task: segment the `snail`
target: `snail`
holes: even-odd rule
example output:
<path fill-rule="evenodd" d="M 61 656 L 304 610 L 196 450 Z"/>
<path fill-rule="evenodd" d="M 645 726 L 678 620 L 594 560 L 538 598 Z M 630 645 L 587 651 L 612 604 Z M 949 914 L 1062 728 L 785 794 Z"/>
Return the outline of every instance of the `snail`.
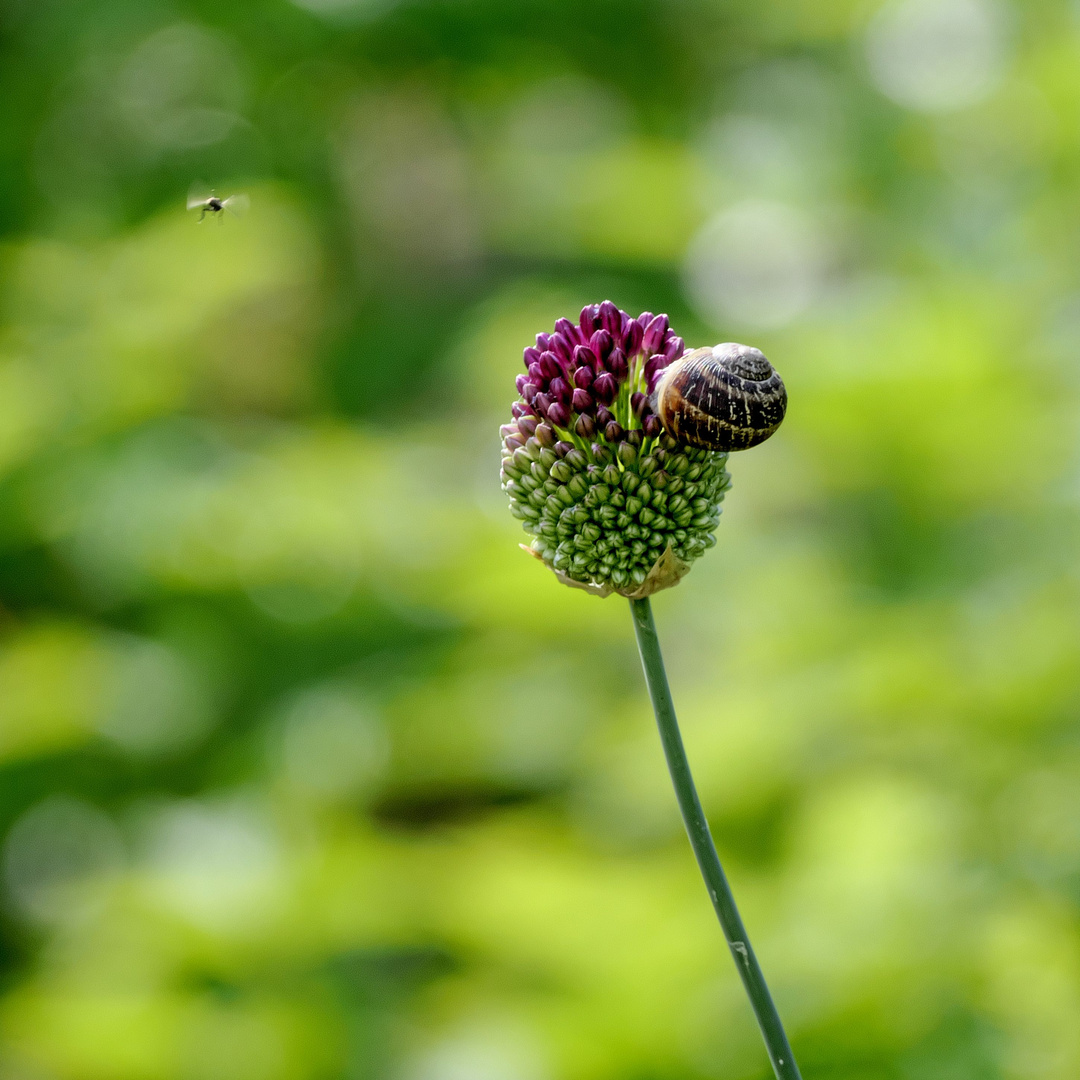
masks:
<path fill-rule="evenodd" d="M 652 404 L 665 430 L 681 442 L 697 447 L 719 451 L 747 449 L 767 439 L 779 426 L 786 414 L 787 394 L 781 378 L 763 354 L 754 348 L 734 342 L 692 350 L 666 368 L 656 386 Z"/>

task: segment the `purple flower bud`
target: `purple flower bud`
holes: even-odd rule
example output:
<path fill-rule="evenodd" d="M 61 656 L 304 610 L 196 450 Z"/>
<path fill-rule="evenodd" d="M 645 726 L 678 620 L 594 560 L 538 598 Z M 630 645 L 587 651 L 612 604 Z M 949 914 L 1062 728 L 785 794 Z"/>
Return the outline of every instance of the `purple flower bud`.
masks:
<path fill-rule="evenodd" d="M 653 313 L 649 312 L 643 312 L 638 317 L 636 321 L 641 325 L 643 330 L 648 327 L 654 317 Z"/>
<path fill-rule="evenodd" d="M 594 380 L 594 374 L 591 367 L 584 365 L 575 370 L 573 377 L 574 386 L 586 391 Z"/>
<path fill-rule="evenodd" d="M 569 401 L 570 397 L 570 388 L 566 380 L 560 376 L 551 380 L 548 391 L 551 397 L 564 403 Z"/>
<path fill-rule="evenodd" d="M 558 377 L 561 373 L 561 368 L 559 364 L 558 358 L 554 352 L 550 351 L 546 351 L 541 355 L 540 362 L 540 369 L 543 376 L 547 381 Z"/>
<path fill-rule="evenodd" d="M 519 395 L 524 395 L 524 388 L 528 383 L 528 374 L 519 374 L 516 378 L 515 385 Z"/>
<path fill-rule="evenodd" d="M 531 381 L 524 384 L 522 390 L 522 396 L 527 403 L 532 404 L 538 391 L 538 387 Z"/>
<path fill-rule="evenodd" d="M 566 318 L 560 318 L 555 325 L 555 330 L 565 338 L 572 348 L 575 345 L 583 343 L 583 339 L 578 327 Z"/>
<path fill-rule="evenodd" d="M 667 365 L 667 358 L 662 354 L 654 354 L 645 363 L 643 371 L 646 379 L 650 378 L 659 370 Z"/>
<path fill-rule="evenodd" d="M 605 426 L 604 431 L 605 438 L 610 442 L 617 443 L 623 439 L 625 433 L 623 428 L 617 422 L 613 421 Z"/>
<path fill-rule="evenodd" d="M 583 414 L 578 417 L 574 430 L 579 437 L 587 439 L 592 438 L 596 433 L 595 425 L 591 417 L 586 414 Z"/>
<path fill-rule="evenodd" d="M 554 447 L 556 442 L 554 430 L 548 423 L 540 423 L 535 426 L 532 433 L 535 437 L 542 447 Z"/>
<path fill-rule="evenodd" d="M 666 368 L 660 368 L 648 377 L 647 384 L 647 391 L 650 396 L 654 393 L 659 382 L 662 378 L 665 372 Z"/>
<path fill-rule="evenodd" d="M 640 348 L 644 333 L 644 329 L 639 322 L 631 319 L 623 335 L 622 342 L 622 346 L 623 350 L 628 357 L 636 355 Z"/>
<path fill-rule="evenodd" d="M 536 416 L 536 410 L 529 405 L 522 402 L 517 402 L 512 405 L 511 410 L 512 415 L 516 420 L 526 416 Z"/>
<path fill-rule="evenodd" d="M 596 416 L 597 424 L 604 429 L 607 425 L 615 420 L 614 416 L 606 407 L 602 406 L 597 411 Z"/>
<path fill-rule="evenodd" d="M 523 417 L 518 421 L 517 428 L 527 437 L 533 435 L 536 431 L 539 424 L 539 420 L 533 417 Z"/>
<path fill-rule="evenodd" d="M 592 366 L 596 364 L 597 358 L 590 348 L 586 345 L 575 346 L 573 357 L 574 363 L 579 366 Z"/>
<path fill-rule="evenodd" d="M 592 385 L 591 390 L 594 397 L 603 404 L 607 405 L 613 402 L 618 393 L 618 384 L 614 375 L 608 372 L 603 372 L 597 376 Z"/>
<path fill-rule="evenodd" d="M 517 449 L 525 447 L 524 441 L 515 436 L 509 436 L 504 439 L 504 444 L 509 452 L 512 453 Z"/>
<path fill-rule="evenodd" d="M 530 365 L 528 373 L 530 380 L 541 389 L 543 385 L 547 381 L 543 373 L 542 366 L 538 361 Z"/>
<path fill-rule="evenodd" d="M 566 457 L 574 448 L 572 443 L 565 441 L 557 441 L 553 448 L 556 454 L 561 458 Z"/>
<path fill-rule="evenodd" d="M 650 355 L 662 350 L 664 341 L 669 325 L 669 321 L 666 315 L 661 314 L 656 316 L 647 326 L 643 337 L 643 350 Z"/>
<path fill-rule="evenodd" d="M 646 437 L 651 438 L 655 438 L 659 436 L 663 430 L 659 418 L 654 414 L 651 413 L 643 418 L 643 430 Z"/>
<path fill-rule="evenodd" d="M 595 407 L 595 403 L 592 397 L 586 390 L 578 388 L 573 390 L 572 397 L 572 407 L 575 412 L 582 413 L 591 413 Z"/>
<path fill-rule="evenodd" d="M 597 357 L 602 360 L 606 360 L 610 354 L 613 346 L 613 339 L 610 333 L 604 329 L 600 329 L 595 332 L 590 340 L 590 346 Z"/>
<path fill-rule="evenodd" d="M 630 401 L 632 413 L 639 417 L 643 416 L 648 404 L 647 395 L 636 391 L 631 397 Z"/>
<path fill-rule="evenodd" d="M 547 416 L 549 410 L 553 399 L 549 394 L 543 393 L 537 393 L 532 404 L 539 414 L 543 416 Z"/>
<path fill-rule="evenodd" d="M 516 436 L 520 430 L 517 424 L 512 424 L 510 425 L 502 425 L 500 428 L 500 438 L 505 439 L 512 436 Z"/>
<path fill-rule="evenodd" d="M 583 335 L 586 340 L 590 339 L 597 326 L 599 309 L 598 305 L 586 305 L 581 311 L 579 324 Z"/>
<path fill-rule="evenodd" d="M 669 337 L 663 353 L 669 362 L 674 360 L 682 356 L 685 346 L 684 340 L 679 337 Z"/>
<path fill-rule="evenodd" d="M 527 347 L 523 352 L 525 366 L 528 367 L 539 360 L 540 354 L 540 350 L 533 347 Z"/>
<path fill-rule="evenodd" d="M 629 366 L 626 358 L 621 349 L 614 349 L 611 354 L 608 360 L 608 368 L 618 382 L 622 382 L 628 377 L 629 371 Z"/>
<path fill-rule="evenodd" d="M 572 359 L 572 346 L 562 334 L 557 333 L 552 335 L 550 345 L 550 349 L 556 356 L 560 362 L 569 365 Z"/>
<path fill-rule="evenodd" d="M 557 401 L 549 407 L 547 417 L 550 422 L 556 426 L 562 428 L 568 427 L 570 420 L 570 413 L 567 406 Z"/>
<path fill-rule="evenodd" d="M 621 312 L 612 301 L 604 301 L 599 307 L 599 317 L 601 325 L 614 339 L 620 336 L 622 328 Z"/>

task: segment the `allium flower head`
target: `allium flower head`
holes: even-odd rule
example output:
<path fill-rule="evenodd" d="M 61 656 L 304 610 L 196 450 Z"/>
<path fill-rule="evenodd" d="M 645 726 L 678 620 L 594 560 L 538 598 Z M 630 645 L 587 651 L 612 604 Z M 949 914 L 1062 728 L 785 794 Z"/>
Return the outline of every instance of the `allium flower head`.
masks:
<path fill-rule="evenodd" d="M 635 319 L 607 301 L 583 308 L 577 323 L 564 318 L 523 352 L 526 372 L 517 377 L 513 421 L 500 429 L 503 442 L 502 481 L 513 513 L 533 539 L 527 549 L 552 569 L 561 581 L 605 597 L 613 591 L 636 599 L 675 584 L 714 541 L 721 502 L 728 487 L 727 454 L 688 446 L 664 430 L 651 398 L 663 371 L 684 353 L 684 342 L 671 331 L 667 316 L 644 312 Z"/>

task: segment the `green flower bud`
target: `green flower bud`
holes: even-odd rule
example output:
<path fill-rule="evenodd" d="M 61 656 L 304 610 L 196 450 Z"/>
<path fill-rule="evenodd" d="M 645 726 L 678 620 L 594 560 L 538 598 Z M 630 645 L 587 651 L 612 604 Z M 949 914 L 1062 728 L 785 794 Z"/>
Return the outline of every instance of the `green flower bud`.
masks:
<path fill-rule="evenodd" d="M 621 464 L 628 468 L 632 466 L 637 458 L 637 452 L 634 446 L 630 443 L 624 441 L 619 444 L 617 451 L 617 457 Z"/>
<path fill-rule="evenodd" d="M 641 459 L 638 464 L 637 470 L 643 478 L 649 478 L 659 467 L 655 457 L 650 455 Z"/>

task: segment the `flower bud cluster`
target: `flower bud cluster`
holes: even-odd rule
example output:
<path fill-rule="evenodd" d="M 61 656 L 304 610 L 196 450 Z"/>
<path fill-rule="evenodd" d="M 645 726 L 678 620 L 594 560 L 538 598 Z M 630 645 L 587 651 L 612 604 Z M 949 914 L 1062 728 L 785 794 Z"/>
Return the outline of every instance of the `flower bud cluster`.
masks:
<path fill-rule="evenodd" d="M 538 333 L 535 346 L 524 349 L 526 373 L 517 377 L 516 386 L 521 398 L 511 409 L 515 420 L 532 417 L 589 440 L 604 432 L 613 419 L 626 428 L 640 427 L 650 438 L 660 435 L 661 424 L 648 400 L 664 368 L 684 353 L 684 342 L 670 330 L 667 316 L 647 312 L 634 319 L 607 300 L 602 304 L 585 306 L 576 324 L 564 318 L 556 322 L 554 334 Z M 517 449 L 509 442 L 515 436 L 506 436 L 508 449 Z"/>
<path fill-rule="evenodd" d="M 576 583 L 630 594 L 642 588 L 666 551 L 687 565 L 714 544 L 722 499 L 730 481 L 724 467 L 728 455 L 683 445 L 663 428 L 649 399 L 665 367 L 684 353 L 683 341 L 670 331 L 667 316 L 646 313 L 634 319 L 607 302 L 583 308 L 578 324 L 560 318 L 553 334 L 539 334 L 536 347 L 524 350 L 527 372 L 516 379 L 520 398 L 513 406 L 514 421 L 501 429 L 503 448 L 502 479 L 514 515 L 533 538 L 529 549 L 555 571 Z"/>

